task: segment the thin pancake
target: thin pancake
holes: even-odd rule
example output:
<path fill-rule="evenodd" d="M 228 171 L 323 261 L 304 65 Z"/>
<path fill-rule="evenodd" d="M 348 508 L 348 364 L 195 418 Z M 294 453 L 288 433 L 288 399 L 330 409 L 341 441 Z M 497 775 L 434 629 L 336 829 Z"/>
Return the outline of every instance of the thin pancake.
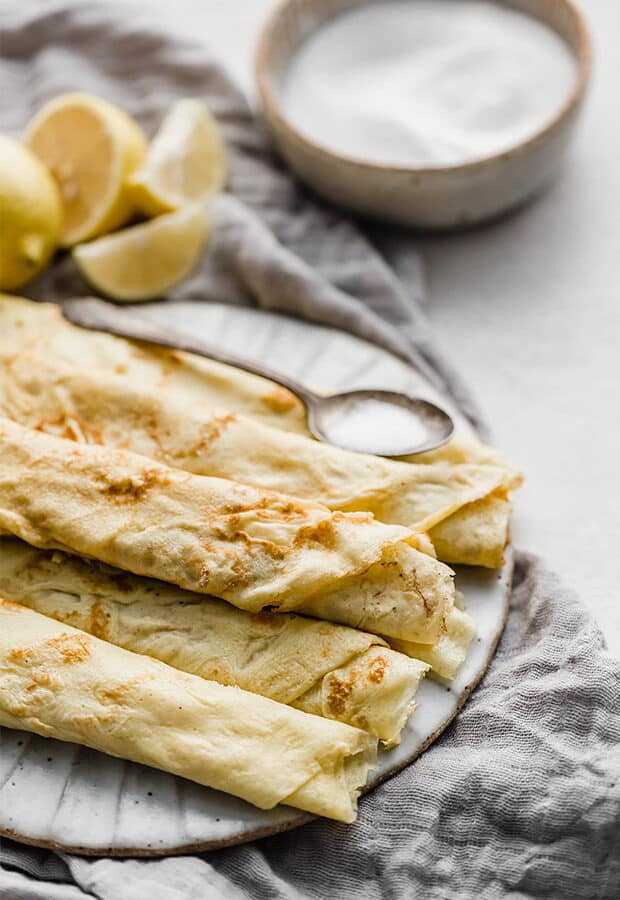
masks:
<path fill-rule="evenodd" d="M 491 494 L 460 509 L 458 515 L 452 515 L 432 528 L 430 532 L 438 557 L 447 562 L 498 568 L 503 564 L 504 551 L 509 531 L 511 504 L 502 490 Z"/>
<path fill-rule="evenodd" d="M 468 650 L 475 633 L 475 624 L 473 620 L 465 611 L 454 607 L 447 616 L 446 630 L 432 646 L 407 641 L 391 640 L 392 646 L 400 652 L 416 659 L 422 660 L 430 666 L 434 674 L 447 680 L 454 679 L 466 658 Z"/>
<path fill-rule="evenodd" d="M 348 451 L 292 433 L 283 432 L 236 412 L 214 410 L 200 403 L 180 404 L 177 397 L 164 389 L 156 393 L 146 387 L 130 385 L 124 377 L 103 371 L 90 375 L 57 359 L 26 352 L 0 361 L 0 411 L 22 425 L 79 441 L 127 449 L 192 473 L 219 477 L 320 502 L 333 509 L 372 512 L 378 520 L 392 524 L 400 524 L 419 532 L 428 530 L 460 508 L 507 486 L 505 469 L 498 466 L 445 462 L 428 465 L 414 465 Z"/>
<path fill-rule="evenodd" d="M 8 601 L 0 599 L 0 725 L 74 743 L 163 770 L 244 799 L 265 810 L 281 803 L 347 822 L 354 820 L 356 795 L 376 754 L 376 741 L 360 729 L 303 712 L 234 687 L 228 687 L 181 672 L 149 657 L 135 654 Z"/>
<path fill-rule="evenodd" d="M 187 592 L 167 584 L 135 576 L 107 566 L 56 551 L 39 550 L 16 539 L 0 538 L 0 595 L 136 653 L 146 654 L 184 671 L 224 684 L 234 685 L 301 709 L 362 728 L 388 743 L 396 743 L 412 709 L 419 681 L 429 667 L 390 649 L 380 637 L 338 625 L 294 615 L 250 614 L 217 599 Z"/>
<path fill-rule="evenodd" d="M 126 451 L 65 441 L 0 418 L 0 530 L 40 547 L 62 549 L 92 557 L 131 572 L 165 580 L 197 593 L 212 594 L 246 610 L 303 611 L 393 637 L 432 643 L 441 632 L 454 597 L 452 571 L 414 547 L 415 535 L 401 527 L 380 524 L 367 514 L 332 512 L 321 505 L 219 479 L 192 475 Z"/>

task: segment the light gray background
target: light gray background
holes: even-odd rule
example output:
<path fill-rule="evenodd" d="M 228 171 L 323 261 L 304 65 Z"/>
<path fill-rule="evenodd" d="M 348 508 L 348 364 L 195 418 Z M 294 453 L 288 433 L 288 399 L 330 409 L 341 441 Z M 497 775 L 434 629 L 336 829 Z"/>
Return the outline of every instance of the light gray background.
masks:
<path fill-rule="evenodd" d="M 429 290 L 429 313 L 442 344 L 475 391 L 488 420 L 493 424 L 496 443 L 526 470 L 527 483 L 518 496 L 513 529 L 516 544 L 544 556 L 595 612 L 613 650 L 620 654 L 620 592 L 617 585 L 620 532 L 620 176 L 620 3 L 616 0 L 580 0 L 594 43 L 594 69 L 590 91 L 574 149 L 559 179 L 534 205 L 498 224 L 459 235 L 418 239 L 426 260 Z M 134 0 L 127 13 L 162 23 L 172 33 L 203 41 L 213 48 L 253 100 L 253 55 L 258 31 L 275 0 Z"/>

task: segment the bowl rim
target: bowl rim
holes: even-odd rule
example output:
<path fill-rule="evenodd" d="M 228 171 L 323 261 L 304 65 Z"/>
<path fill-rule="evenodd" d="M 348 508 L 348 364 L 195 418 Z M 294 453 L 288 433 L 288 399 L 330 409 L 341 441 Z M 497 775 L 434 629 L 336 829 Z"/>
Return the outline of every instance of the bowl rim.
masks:
<path fill-rule="evenodd" d="M 260 97 L 268 119 L 274 120 L 300 143 L 310 147 L 314 152 L 326 159 L 355 167 L 370 172 L 406 174 L 410 175 L 466 173 L 484 167 L 490 163 L 506 159 L 525 152 L 533 145 L 555 130 L 557 126 L 575 111 L 583 99 L 591 71 L 592 53 L 591 40 L 584 16 L 572 0 L 559 0 L 574 20 L 576 28 L 576 46 L 569 45 L 577 61 L 577 79 L 572 91 L 558 111 L 547 123 L 528 138 L 501 151 L 476 158 L 463 163 L 434 166 L 409 166 L 375 162 L 335 151 L 319 141 L 309 136 L 290 122 L 270 85 L 270 62 L 268 45 L 273 32 L 283 15 L 298 0 L 279 0 L 268 16 L 260 32 L 255 54 L 255 77 Z M 558 30 L 547 22 L 542 22 L 557 34 Z M 499 5 L 505 5 L 499 0 L 490 0 Z M 539 17 L 532 13 L 532 17 L 542 21 Z M 368 6 L 374 0 L 367 0 Z"/>

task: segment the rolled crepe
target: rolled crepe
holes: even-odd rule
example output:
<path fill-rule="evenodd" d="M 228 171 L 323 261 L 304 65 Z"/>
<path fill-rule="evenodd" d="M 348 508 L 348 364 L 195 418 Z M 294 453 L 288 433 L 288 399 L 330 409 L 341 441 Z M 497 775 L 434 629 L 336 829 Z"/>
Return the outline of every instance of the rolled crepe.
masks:
<path fill-rule="evenodd" d="M 103 370 L 126 376 L 129 383 L 145 385 L 152 389 L 171 391 L 184 403 L 200 402 L 212 407 L 220 407 L 243 413 L 277 427 L 290 420 L 295 425 L 286 429 L 307 433 L 304 407 L 293 394 L 269 381 L 238 369 L 185 353 L 127 340 L 105 333 L 78 328 L 64 319 L 58 306 L 0 293 L 0 358 L 10 357 L 26 349 L 41 356 L 54 357 L 88 371 Z"/>
<path fill-rule="evenodd" d="M 375 759 L 376 741 L 359 729 L 297 710 L 234 687 L 224 686 L 180 671 L 148 657 L 135 654 L 8 601 L 0 599 L 0 725 L 87 746 L 107 754 L 151 766 L 234 795 L 266 810 L 281 803 L 346 822 L 354 820 L 356 795 Z"/>
<path fill-rule="evenodd" d="M 125 378 L 105 372 L 87 374 L 56 359 L 26 352 L 0 361 L 0 411 L 22 425 L 81 441 L 126 449 L 196 474 L 214 476 L 321 502 L 332 509 L 348 511 L 370 511 L 382 522 L 403 525 L 419 532 L 428 530 L 458 509 L 508 486 L 505 469 L 499 466 L 444 462 L 431 465 L 406 464 L 374 456 L 354 453 L 292 433 L 286 433 L 238 413 L 213 410 L 200 403 L 182 404 L 166 390 L 155 393 L 143 386 L 128 384 Z"/>
<path fill-rule="evenodd" d="M 432 528 L 430 532 L 438 557 L 448 563 L 462 563 L 493 568 L 499 568 L 503 563 L 505 545 L 509 532 L 509 522 L 512 504 L 502 490 L 460 508 L 458 515 L 452 515 Z"/>
<path fill-rule="evenodd" d="M 26 349 L 39 355 L 57 359 L 93 372 L 112 372 L 124 378 L 127 384 L 174 396 L 180 408 L 191 408 L 196 402 L 242 414 L 279 429 L 309 436 L 303 406 L 292 394 L 266 380 L 214 362 L 175 351 L 169 351 L 74 327 L 64 320 L 55 306 L 13 298 L 0 299 L 0 358 L 7 359 Z M 462 506 L 431 528 L 429 537 L 442 547 L 440 557 L 452 562 L 496 566 L 501 565 L 504 548 L 508 538 L 509 503 L 499 504 L 491 491 L 487 503 L 479 497 Z M 486 465 L 502 469 L 504 474 L 504 494 L 499 498 L 508 501 L 507 493 L 521 482 L 521 474 L 504 462 L 497 452 L 476 441 L 464 441 L 460 438 L 435 451 L 410 458 L 417 464 L 445 462 L 452 464 Z M 487 511 L 489 515 L 489 525 L 480 536 L 487 544 L 480 545 L 467 535 L 477 534 L 475 526 Z"/>
<path fill-rule="evenodd" d="M 404 654 L 423 661 L 429 665 L 435 675 L 447 680 L 454 680 L 467 656 L 468 649 L 475 634 L 475 622 L 464 610 L 454 607 L 448 614 L 445 633 L 441 634 L 435 644 L 429 645 L 392 639 L 391 643 L 394 648 Z"/>
<path fill-rule="evenodd" d="M 333 512 L 321 505 L 223 480 L 189 474 L 126 451 L 67 441 L 0 419 L 0 532 L 16 536 L 37 547 L 61 549 L 88 556 L 134 573 L 163 580 L 202 594 L 212 594 L 248 611 L 289 611 L 295 609 L 388 636 L 432 644 L 442 630 L 454 597 L 453 574 L 446 566 L 414 548 L 415 535 L 400 526 L 382 525 L 366 514 Z"/>
<path fill-rule="evenodd" d="M 165 583 L 146 579 L 56 551 L 40 550 L 13 538 L 0 538 L 0 595 L 134 652 L 149 655 L 186 672 L 227 685 L 234 685 L 309 712 L 362 728 L 388 744 L 395 744 L 413 708 L 415 695 L 428 665 L 391 650 L 382 638 L 349 628 L 296 615 L 250 614 L 219 600 L 187 592 Z"/>

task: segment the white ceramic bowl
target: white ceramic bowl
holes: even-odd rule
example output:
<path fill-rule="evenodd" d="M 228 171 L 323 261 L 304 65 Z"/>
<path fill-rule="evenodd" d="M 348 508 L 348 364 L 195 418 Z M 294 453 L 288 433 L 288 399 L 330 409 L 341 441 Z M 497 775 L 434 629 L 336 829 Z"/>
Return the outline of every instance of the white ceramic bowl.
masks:
<path fill-rule="evenodd" d="M 521 204 L 542 188 L 556 170 L 570 140 L 583 98 L 590 68 L 590 43 L 583 19 L 570 0 L 507 0 L 503 3 L 534 16 L 559 33 L 572 49 L 578 61 L 577 83 L 560 112 L 541 130 L 525 141 L 503 152 L 461 165 L 419 168 L 377 164 L 335 153 L 296 129 L 288 120 L 280 102 L 282 76 L 300 43 L 336 14 L 369 0 L 284 0 L 267 21 L 259 42 L 256 64 L 257 81 L 266 119 L 281 153 L 295 172 L 325 198 L 350 210 L 379 219 L 426 228 L 454 228 L 489 220 Z"/>

